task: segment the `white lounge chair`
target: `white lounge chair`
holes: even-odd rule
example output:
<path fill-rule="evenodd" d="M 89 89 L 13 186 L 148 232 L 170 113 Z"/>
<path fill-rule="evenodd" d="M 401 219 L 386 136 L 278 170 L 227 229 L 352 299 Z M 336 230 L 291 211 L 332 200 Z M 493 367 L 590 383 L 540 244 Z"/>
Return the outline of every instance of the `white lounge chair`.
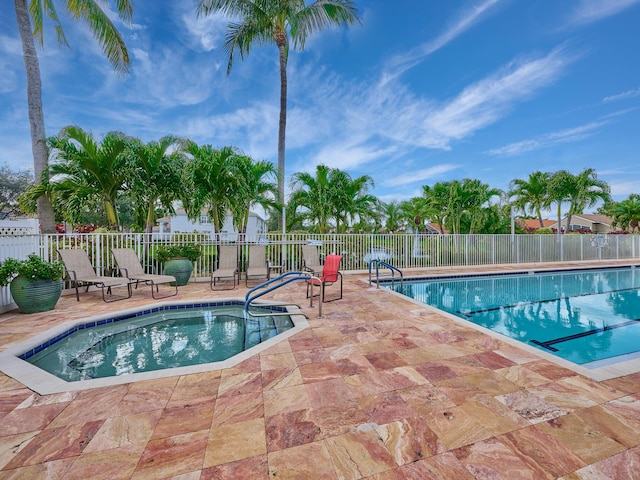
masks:
<path fill-rule="evenodd" d="M 249 254 L 248 262 L 245 274 L 245 281 L 247 288 L 249 283 L 250 278 L 253 279 L 262 278 L 265 280 L 269 280 L 269 264 L 266 257 L 266 247 L 262 245 L 251 245 L 248 250 Z"/>
<path fill-rule="evenodd" d="M 212 290 L 228 290 L 235 289 L 238 272 L 238 250 L 236 245 L 224 245 L 219 247 L 218 268 L 212 271 L 210 286 Z M 227 281 L 231 279 L 231 288 L 216 288 L 216 281 Z"/>
<path fill-rule="evenodd" d="M 77 300 L 79 301 L 79 286 L 86 286 L 86 292 L 91 285 L 101 289 L 103 300 L 106 302 L 121 300 L 125 298 L 130 298 L 132 294 L 131 286 L 132 282 L 129 278 L 123 277 L 116 277 L 98 276 L 95 271 L 89 259 L 87 252 L 82 249 L 59 249 L 58 253 L 64 264 L 67 274 L 69 280 L 76 291 Z M 127 286 L 127 297 L 112 295 L 112 287 Z M 109 296 L 109 300 L 105 294 L 105 289 Z"/>
<path fill-rule="evenodd" d="M 136 286 L 141 282 L 151 286 L 151 292 L 154 299 L 164 298 L 177 295 L 178 289 L 175 277 L 170 275 L 149 274 L 145 272 L 134 250 L 130 248 L 116 248 L 111 250 L 118 267 L 122 274 L 135 282 Z M 159 291 L 159 284 L 172 284 L 176 290 L 172 293 L 156 296 Z"/>

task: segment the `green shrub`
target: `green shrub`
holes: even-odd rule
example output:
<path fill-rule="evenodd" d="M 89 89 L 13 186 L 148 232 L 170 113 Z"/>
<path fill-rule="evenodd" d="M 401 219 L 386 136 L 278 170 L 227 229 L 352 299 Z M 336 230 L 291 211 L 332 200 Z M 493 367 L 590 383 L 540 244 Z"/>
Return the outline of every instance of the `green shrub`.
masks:
<path fill-rule="evenodd" d="M 58 280 L 62 278 L 64 270 L 64 265 L 60 262 L 50 262 L 46 261 L 34 254 L 30 254 L 26 260 L 19 260 L 11 258 L 6 259 L 3 263 L 0 263 L 0 285 L 5 286 L 17 275 L 22 275 L 33 281 L 41 279 Z"/>
<path fill-rule="evenodd" d="M 172 258 L 186 258 L 193 262 L 195 262 L 201 255 L 200 248 L 196 245 L 191 243 L 191 244 L 159 246 L 155 251 L 155 258 L 160 262 L 164 262 Z"/>

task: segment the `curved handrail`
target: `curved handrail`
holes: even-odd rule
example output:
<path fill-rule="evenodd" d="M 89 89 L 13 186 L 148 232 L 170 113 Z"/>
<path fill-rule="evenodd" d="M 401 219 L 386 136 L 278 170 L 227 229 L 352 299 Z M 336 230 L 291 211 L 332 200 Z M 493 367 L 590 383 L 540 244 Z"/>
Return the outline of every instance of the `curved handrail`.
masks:
<path fill-rule="evenodd" d="M 245 301 L 244 312 L 248 313 L 252 302 L 260 297 L 294 281 L 303 280 L 307 281 L 311 279 L 315 279 L 321 282 L 319 278 L 312 275 L 311 272 L 291 271 L 292 272 L 287 272 L 265 282 L 249 290 L 245 296 Z M 318 318 L 322 318 L 322 311 L 323 293 L 321 288 L 320 297 Z M 313 306 L 313 287 L 315 282 L 311 282 L 311 289 L 310 306 Z M 274 305 L 283 306 L 294 305 L 296 304 L 283 303 L 281 304 L 276 304 Z M 252 294 L 258 290 L 266 288 L 267 289 L 253 295 Z M 260 316 L 263 314 L 250 314 L 253 316 Z M 277 284 L 267 288 L 270 285 L 277 282 Z M 283 315 L 287 315 L 290 313 L 283 313 Z"/>
<path fill-rule="evenodd" d="M 369 262 L 369 284 L 371 287 L 372 276 L 371 278 L 373 264 L 377 265 L 376 266 L 376 284 L 379 289 L 379 267 L 382 266 L 388 268 L 391 272 L 392 282 L 395 282 L 395 272 L 398 272 L 400 276 L 400 282 L 402 286 L 403 280 L 403 273 L 401 270 L 385 261 L 377 259 L 375 259 Z"/>

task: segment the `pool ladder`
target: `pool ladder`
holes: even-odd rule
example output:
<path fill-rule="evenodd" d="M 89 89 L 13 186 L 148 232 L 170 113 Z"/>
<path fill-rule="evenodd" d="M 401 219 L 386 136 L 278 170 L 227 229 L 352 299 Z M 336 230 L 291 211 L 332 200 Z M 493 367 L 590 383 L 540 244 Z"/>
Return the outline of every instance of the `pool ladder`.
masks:
<path fill-rule="evenodd" d="M 276 312 L 264 313 L 250 312 L 252 302 L 266 294 L 271 292 L 283 286 L 293 282 L 302 280 L 307 281 L 314 279 L 320 284 L 320 279 L 312 274 L 311 272 L 291 271 L 282 274 L 274 278 L 262 283 L 251 289 L 246 293 L 245 298 L 244 312 L 254 317 L 281 315 L 290 315 L 290 312 Z M 317 318 L 322 318 L 323 291 L 321 287 L 320 289 L 319 309 Z M 310 282 L 310 307 L 313 307 L 313 289 L 315 282 Z M 274 303 L 267 306 L 298 306 L 297 304 L 289 303 Z"/>
<path fill-rule="evenodd" d="M 402 287 L 403 281 L 403 272 L 396 267 L 384 261 L 378 259 L 374 259 L 369 262 L 368 270 L 369 276 L 369 286 L 373 285 L 372 284 L 372 268 L 375 263 L 375 274 L 376 288 L 379 288 L 379 267 L 382 266 L 388 268 L 391 272 L 392 281 L 392 285 L 396 284 L 395 283 L 395 272 L 399 273 L 400 279 L 400 284 Z"/>

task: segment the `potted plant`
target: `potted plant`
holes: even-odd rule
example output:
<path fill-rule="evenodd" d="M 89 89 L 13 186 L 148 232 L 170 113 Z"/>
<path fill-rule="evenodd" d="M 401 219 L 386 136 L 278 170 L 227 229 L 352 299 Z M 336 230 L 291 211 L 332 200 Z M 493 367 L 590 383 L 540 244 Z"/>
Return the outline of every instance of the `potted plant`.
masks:
<path fill-rule="evenodd" d="M 193 263 L 202 255 L 199 247 L 192 243 L 177 245 L 170 245 L 158 247 L 155 251 L 155 259 L 164 264 L 164 274 L 176 277 L 176 285 L 181 286 L 187 284 L 193 270 Z"/>
<path fill-rule="evenodd" d="M 53 309 L 60 297 L 63 287 L 62 279 L 64 270 L 62 262 L 49 262 L 34 254 L 29 254 L 26 260 L 18 260 L 10 257 L 0 264 L 0 285 L 5 286 L 10 283 L 10 291 L 13 299 L 23 313 L 35 313 Z"/>

